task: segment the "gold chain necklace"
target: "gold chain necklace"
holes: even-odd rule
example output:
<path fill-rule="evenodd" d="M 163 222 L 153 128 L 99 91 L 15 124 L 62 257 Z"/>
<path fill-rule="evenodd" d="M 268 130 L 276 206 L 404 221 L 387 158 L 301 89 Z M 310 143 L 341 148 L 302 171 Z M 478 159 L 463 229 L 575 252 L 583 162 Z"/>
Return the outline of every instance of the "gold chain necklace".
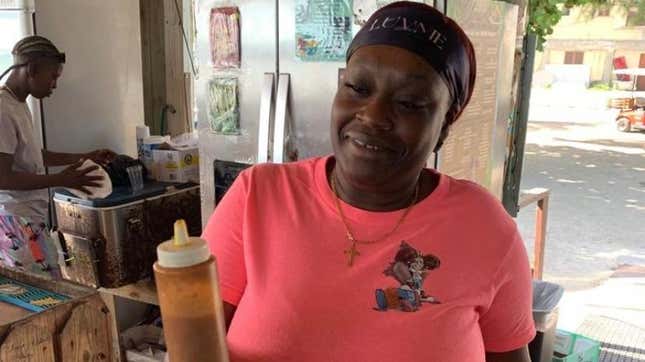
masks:
<path fill-rule="evenodd" d="M 336 185 L 337 180 L 335 172 L 332 170 L 331 181 L 331 186 L 334 196 L 336 208 L 343 223 L 346 230 L 346 236 L 352 245 L 344 251 L 344 254 L 348 256 L 348 266 L 352 267 L 355 257 L 360 255 L 360 253 L 357 249 L 357 244 L 374 244 L 386 240 L 397 231 L 418 200 L 420 182 L 418 179 L 415 188 L 414 196 L 410 204 L 406 209 L 401 217 L 396 224 L 393 229 L 380 238 L 372 240 L 360 240 L 355 237 L 349 225 L 341 207 Z"/>

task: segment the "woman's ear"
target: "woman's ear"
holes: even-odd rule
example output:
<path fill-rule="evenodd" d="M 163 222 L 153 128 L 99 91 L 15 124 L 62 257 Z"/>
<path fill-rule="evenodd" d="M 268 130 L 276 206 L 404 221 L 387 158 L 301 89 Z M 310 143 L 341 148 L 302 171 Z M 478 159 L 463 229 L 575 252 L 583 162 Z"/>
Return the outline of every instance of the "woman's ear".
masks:
<path fill-rule="evenodd" d="M 443 145 L 449 134 L 450 130 L 451 123 L 447 122 L 445 122 L 443 126 L 438 140 L 434 150 L 435 153 L 439 151 Z"/>
<path fill-rule="evenodd" d="M 453 104 L 446 113 L 444 120 L 444 123 L 441 130 L 439 138 L 433 152 L 437 153 L 440 150 L 448 136 L 450 131 L 450 128 L 455 121 L 461 114 L 461 109 Z"/>

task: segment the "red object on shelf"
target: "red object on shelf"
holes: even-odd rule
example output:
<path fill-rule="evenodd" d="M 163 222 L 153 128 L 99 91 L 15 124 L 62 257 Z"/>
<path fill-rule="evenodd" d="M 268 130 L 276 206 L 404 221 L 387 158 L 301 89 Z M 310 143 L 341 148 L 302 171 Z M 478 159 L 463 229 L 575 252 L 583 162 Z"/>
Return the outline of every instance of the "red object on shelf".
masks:
<path fill-rule="evenodd" d="M 626 69 L 627 67 L 626 57 L 622 56 L 621 57 L 617 57 L 613 59 L 613 63 L 614 69 Z M 628 75 L 622 74 L 618 74 L 616 78 L 620 81 L 630 81 L 631 77 Z"/>

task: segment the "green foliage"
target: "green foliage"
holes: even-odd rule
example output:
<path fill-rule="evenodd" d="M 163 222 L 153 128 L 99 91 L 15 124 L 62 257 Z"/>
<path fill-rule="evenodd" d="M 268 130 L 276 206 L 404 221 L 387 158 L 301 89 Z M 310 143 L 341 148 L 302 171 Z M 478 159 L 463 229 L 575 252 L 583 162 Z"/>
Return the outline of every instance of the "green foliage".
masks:
<path fill-rule="evenodd" d="M 623 0 L 624 3 L 627 3 L 625 7 L 629 8 L 631 7 L 637 9 L 633 16 L 628 17 L 628 26 L 645 26 L 645 1 L 633 0 Z"/>
<path fill-rule="evenodd" d="M 538 39 L 537 48 L 541 51 L 548 35 L 552 35 L 554 26 L 561 20 L 562 16 L 560 5 L 565 8 L 571 8 L 575 6 L 590 5 L 596 6 L 606 4 L 609 0 L 529 0 L 529 7 L 528 12 L 529 16 L 528 27 L 528 31 L 535 33 Z"/>
<path fill-rule="evenodd" d="M 608 91 L 612 90 L 612 87 L 609 83 L 600 81 L 596 81 L 592 82 L 589 88 L 590 90 L 601 91 Z"/>

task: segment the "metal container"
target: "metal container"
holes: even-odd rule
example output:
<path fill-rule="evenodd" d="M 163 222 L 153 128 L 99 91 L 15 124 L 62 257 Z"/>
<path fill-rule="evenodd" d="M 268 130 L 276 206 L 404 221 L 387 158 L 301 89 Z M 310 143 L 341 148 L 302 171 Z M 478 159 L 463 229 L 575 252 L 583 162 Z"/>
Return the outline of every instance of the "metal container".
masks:
<path fill-rule="evenodd" d="M 64 278 L 87 286 L 113 288 L 134 282 L 152 275 L 152 266 L 156 258 L 156 245 L 171 238 L 174 221 L 181 218 L 186 220 L 192 235 L 199 235 L 201 228 L 200 197 L 199 186 L 191 186 L 180 188 L 166 184 L 155 183 L 134 194 L 117 192 L 108 198 L 101 200 L 82 200 L 64 192 L 56 192 L 54 199 L 58 228 L 63 237 L 61 241 L 65 261 L 61 269 Z"/>

